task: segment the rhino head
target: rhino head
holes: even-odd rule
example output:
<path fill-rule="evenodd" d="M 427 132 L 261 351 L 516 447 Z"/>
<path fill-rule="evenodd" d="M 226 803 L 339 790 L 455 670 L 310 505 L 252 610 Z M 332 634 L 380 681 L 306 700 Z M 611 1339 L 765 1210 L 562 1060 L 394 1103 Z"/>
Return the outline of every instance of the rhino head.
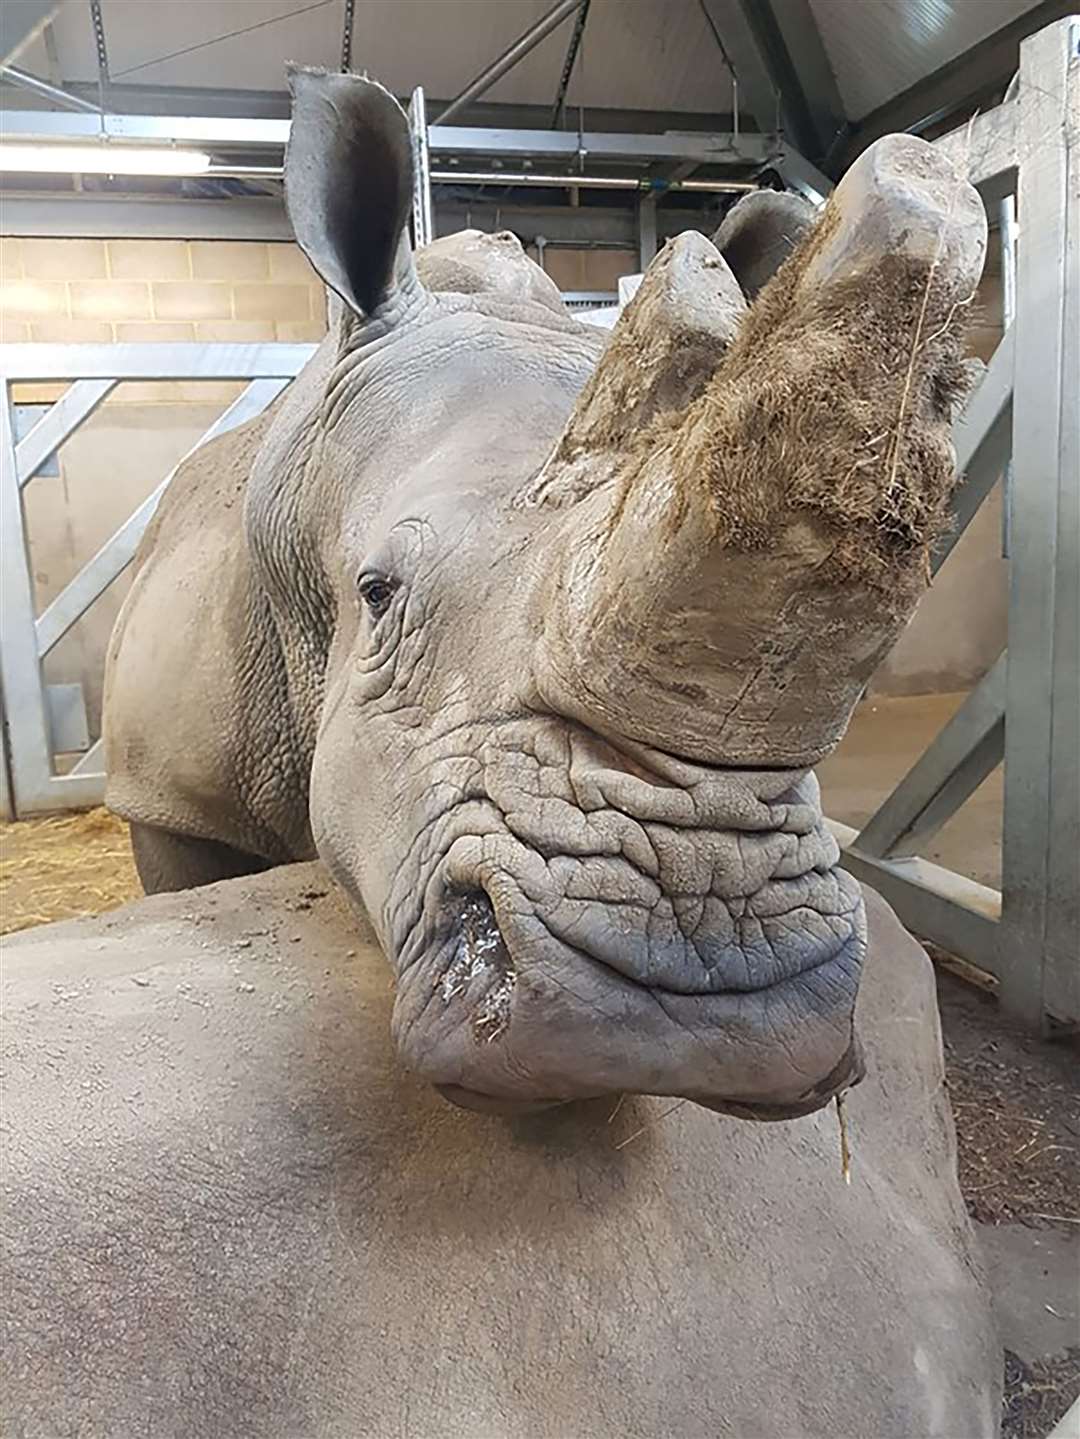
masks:
<path fill-rule="evenodd" d="M 955 470 L 948 429 L 962 374 L 955 324 L 980 275 L 987 233 L 980 199 L 925 142 L 901 135 L 877 142 L 849 171 L 821 215 L 753 302 L 719 249 L 697 232 L 681 235 L 660 253 L 609 338 L 574 321 L 511 235 L 439 242 L 414 263 L 406 236 L 413 178 L 407 121 L 394 99 L 372 82 L 302 71 L 292 75 L 295 120 L 286 165 L 287 200 L 299 242 L 338 298 L 320 401 L 288 461 L 302 480 L 286 494 L 273 445 L 256 468 L 248 501 L 248 528 L 299 683 L 318 689 L 310 810 L 316 847 L 346 891 L 369 913 L 396 974 L 395 1039 L 406 1062 L 459 1104 L 507 1109 L 626 1091 L 678 1096 L 753 1118 L 785 1117 L 812 1111 L 862 1074 L 853 1018 L 867 935 L 860 889 L 840 868 L 811 767 L 838 742 L 865 681 L 904 625 L 928 579 L 928 547 L 942 527 Z"/>

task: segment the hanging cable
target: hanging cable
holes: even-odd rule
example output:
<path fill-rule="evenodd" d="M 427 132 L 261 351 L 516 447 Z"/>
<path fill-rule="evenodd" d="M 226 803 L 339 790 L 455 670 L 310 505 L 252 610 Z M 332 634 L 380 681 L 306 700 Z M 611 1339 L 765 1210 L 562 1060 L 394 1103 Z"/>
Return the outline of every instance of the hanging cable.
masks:
<path fill-rule="evenodd" d="M 699 7 L 705 19 L 720 52 L 724 64 L 731 78 L 733 97 L 733 128 L 737 142 L 739 133 L 739 83 L 737 73 L 721 37 L 719 30 L 706 4 L 706 0 L 698 0 Z M 779 108 L 779 94 L 777 94 L 777 103 Z"/>

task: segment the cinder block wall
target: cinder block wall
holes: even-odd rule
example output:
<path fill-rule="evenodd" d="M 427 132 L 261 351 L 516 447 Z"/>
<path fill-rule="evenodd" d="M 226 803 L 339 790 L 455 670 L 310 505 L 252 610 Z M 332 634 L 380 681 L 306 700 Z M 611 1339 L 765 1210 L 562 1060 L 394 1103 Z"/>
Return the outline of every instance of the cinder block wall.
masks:
<path fill-rule="evenodd" d="M 326 331 L 325 289 L 297 246 L 285 243 L 7 238 L 0 239 L 0 339 L 7 343 L 317 342 Z M 135 509 L 243 388 L 243 381 L 148 381 L 123 383 L 60 450 L 59 477 L 36 476 L 24 493 L 37 609 L 41 611 Z M 101 691 L 106 643 L 129 583 L 122 575 L 46 658 L 45 671 L 49 683 L 76 682 L 83 684 L 92 738 L 100 732 Z M 16 386 L 15 403 L 51 402 L 64 390 L 63 384 Z"/>

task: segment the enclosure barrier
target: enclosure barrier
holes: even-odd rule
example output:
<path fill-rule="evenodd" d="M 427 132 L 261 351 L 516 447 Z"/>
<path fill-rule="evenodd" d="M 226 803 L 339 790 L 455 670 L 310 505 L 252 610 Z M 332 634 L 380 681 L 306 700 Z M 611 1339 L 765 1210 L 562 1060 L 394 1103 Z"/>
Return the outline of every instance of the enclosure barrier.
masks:
<path fill-rule="evenodd" d="M 834 822 L 845 867 L 885 895 L 909 929 L 997 977 L 1002 1004 L 1034 1025 L 1053 1030 L 1080 1023 L 1080 341 L 1080 16 L 1061 20 L 1023 42 L 1013 98 L 936 142 L 967 173 L 991 209 L 1014 194 L 1018 213 L 1014 316 L 978 388 L 954 429 L 961 484 L 954 498 L 955 526 L 934 557 L 937 569 L 1010 462 L 1008 647 L 917 763 L 858 833 Z M 302 345 L 53 346 L 0 345 L 0 515 L 3 549 L 0 655 L 7 740 L 0 778 L 5 813 L 27 814 L 100 802 L 103 788 L 99 742 L 66 774 L 56 774 L 42 659 L 131 560 L 170 474 L 41 615 L 35 614 L 20 491 L 121 379 L 249 378 L 252 382 L 199 442 L 229 430 L 263 409 L 301 367 L 314 347 Z M 1003 890 L 987 888 L 919 857 L 919 851 L 1004 758 Z M 63 397 L 16 443 L 9 386 L 18 380 L 73 380 Z M 417 90 L 409 112 L 417 175 L 413 222 L 419 240 L 432 234 L 423 94 Z M 572 296 L 583 309 L 615 297 Z"/>
<path fill-rule="evenodd" d="M 964 477 L 955 497 L 955 528 L 935 559 L 938 567 L 1010 461 L 1008 647 L 946 727 L 859 833 L 834 824 L 846 868 L 881 892 L 911 930 L 997 977 L 1002 1004 L 1031 1024 L 1051 1031 L 1080 1023 L 1080 373 L 1080 16 L 1071 16 L 1023 41 L 1014 98 L 937 142 L 975 182 L 989 208 L 1014 193 L 1018 215 L 1014 318 L 956 429 L 957 465 Z M 917 853 L 1004 759 L 1003 891 L 991 890 L 919 858 Z"/>
<path fill-rule="evenodd" d="M 0 676 L 2 680 L 4 731 L 1 798 L 5 817 L 100 804 L 104 791 L 102 744 L 100 738 L 67 773 L 56 773 L 53 716 L 41 665 L 52 649 L 130 563 L 160 499 L 182 459 L 40 614 L 36 613 L 22 493 L 60 447 L 123 380 L 249 379 L 250 383 L 207 430 L 193 449 L 251 419 L 271 403 L 316 349 L 312 344 L 115 344 L 102 345 L 0 344 L 0 515 Z M 71 380 L 70 385 L 21 440 L 16 437 L 12 391 L 13 383 Z"/>

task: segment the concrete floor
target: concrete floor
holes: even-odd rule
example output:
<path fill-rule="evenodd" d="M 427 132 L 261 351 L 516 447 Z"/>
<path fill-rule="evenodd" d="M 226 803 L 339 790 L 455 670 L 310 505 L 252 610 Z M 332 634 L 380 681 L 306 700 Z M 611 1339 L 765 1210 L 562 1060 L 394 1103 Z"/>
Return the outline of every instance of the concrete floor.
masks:
<path fill-rule="evenodd" d="M 967 696 L 963 694 L 900 697 L 871 697 L 859 706 L 841 746 L 817 771 L 822 787 L 825 814 L 859 829 L 908 771 Z M 1002 769 L 996 769 L 932 841 L 923 857 L 993 888 L 1001 888 Z"/>

